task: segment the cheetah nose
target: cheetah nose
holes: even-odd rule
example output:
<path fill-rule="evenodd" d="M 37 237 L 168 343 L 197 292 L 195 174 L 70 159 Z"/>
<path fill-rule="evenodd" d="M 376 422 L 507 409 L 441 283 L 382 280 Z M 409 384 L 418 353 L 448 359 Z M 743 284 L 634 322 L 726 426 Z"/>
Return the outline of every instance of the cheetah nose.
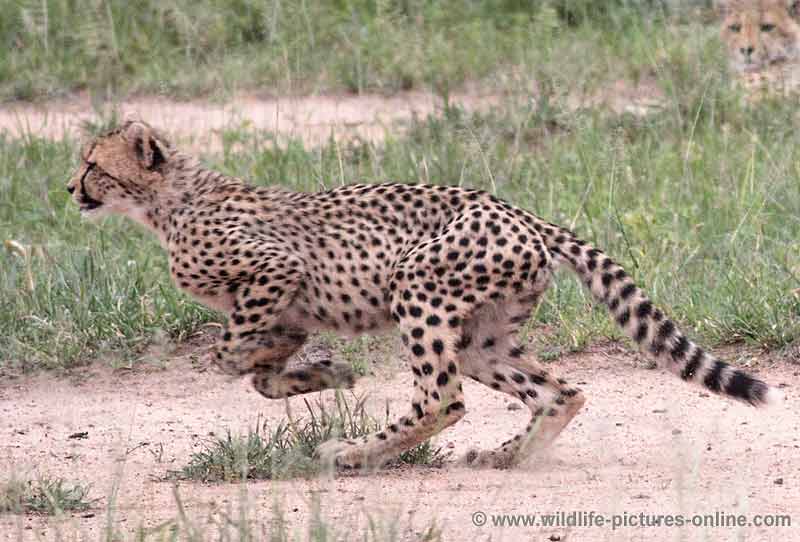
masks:
<path fill-rule="evenodd" d="M 751 55 L 754 51 L 754 47 L 752 46 L 747 46 L 749 47 L 744 47 L 740 48 L 740 52 L 746 57 L 750 57 Z"/>
<path fill-rule="evenodd" d="M 68 185 L 67 190 L 70 194 L 74 193 L 75 189 L 75 187 L 73 186 L 69 186 Z"/>

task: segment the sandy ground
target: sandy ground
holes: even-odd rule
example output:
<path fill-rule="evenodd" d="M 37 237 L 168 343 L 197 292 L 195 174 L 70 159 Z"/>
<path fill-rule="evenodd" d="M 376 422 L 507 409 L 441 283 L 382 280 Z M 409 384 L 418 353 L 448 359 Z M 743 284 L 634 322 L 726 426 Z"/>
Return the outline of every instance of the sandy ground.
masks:
<path fill-rule="evenodd" d="M 440 112 L 443 106 L 441 98 L 425 91 L 408 91 L 387 96 L 374 94 L 270 97 L 248 95 L 237 96 L 225 103 L 215 103 L 203 100 L 177 101 L 162 97 L 135 97 L 119 102 L 118 109 L 122 115 L 141 118 L 162 129 L 179 143 L 196 151 L 216 150 L 220 145 L 219 132 L 224 129 L 244 127 L 272 132 L 281 140 L 298 139 L 311 146 L 321 145 L 332 137 L 338 141 L 358 139 L 375 142 L 383 140 L 387 133 L 396 133 L 402 130 L 401 122 L 414 116 L 423 117 Z M 97 119 L 97 114 L 88 95 L 83 94 L 64 101 L 50 101 L 39 104 L 13 103 L 0 106 L 0 133 L 5 131 L 13 136 L 31 133 L 44 137 L 59 138 L 66 134 L 79 136 L 83 122 Z M 636 85 L 620 80 L 598 91 L 587 94 L 570 93 L 565 102 L 567 108 L 605 107 L 613 111 L 644 115 L 660 106 L 664 97 L 653 81 L 643 81 Z M 472 111 L 485 111 L 502 102 L 503 96 L 489 89 L 469 88 L 450 96 L 450 104 Z M 522 99 L 537 100 L 538 91 L 532 84 L 530 95 Z"/>
<path fill-rule="evenodd" d="M 434 521 L 448 540 L 800 540 L 800 367 L 785 363 L 760 369 L 761 377 L 784 388 L 786 403 L 765 412 L 705 394 L 660 371 L 643 369 L 630 355 L 610 350 L 584 354 L 556 363 L 560 373 L 581 384 L 590 400 L 549 452 L 510 471 L 474 471 L 449 462 L 444 468 L 408 467 L 367 475 L 307 480 L 210 485 L 182 481 L 177 488 L 190 517 L 209 533 L 216 531 L 204 521 L 220 510 L 247 502 L 254 521 L 269 530 L 273 504 L 280 503 L 291 531 L 305 539 L 316 499 L 326 522 L 349 539 L 360 539 L 370 518 L 386 525 L 396 522 L 399 540 L 414 540 Z M 139 526 L 154 527 L 177 515 L 172 482 L 160 481 L 169 470 L 180 468 L 210 432 L 243 431 L 261 418 L 276 421 L 285 416 L 285 403 L 261 398 L 246 383 L 197 368 L 184 356 L 164 360 L 162 367 L 148 366 L 132 371 L 113 371 L 97 365 L 66 375 L 46 374 L 0 380 L 0 473 L 34 476 L 39 473 L 90 483 L 98 500 L 93 511 L 57 519 L 28 516 L 0 516 L 0 540 L 53 540 L 59 532 L 68 539 L 99 539 L 111 506 L 115 528 L 128 540 Z M 605 515 L 744 513 L 750 520 L 757 514 L 790 514 L 793 528 L 758 528 L 504 527 L 491 526 L 491 514 L 529 514 L 591 512 Z M 494 447 L 527 423 L 526 411 L 507 408 L 514 401 L 472 382 L 465 383 L 468 416 L 438 437 L 437 444 L 453 450 L 455 459 L 471 446 Z M 356 393 L 369 393 L 371 412 L 381 419 L 388 403 L 393 413 L 406 412 L 411 380 L 404 370 L 384 370 L 382 376 L 362 378 Z M 479 511 L 488 515 L 489 525 L 474 526 L 472 516 Z M 305 409 L 301 398 L 289 401 L 295 415 Z M 113 484 L 120 484 L 116 504 L 109 505 Z M 68 438 L 72 434 L 86 431 L 88 439 Z"/>
<path fill-rule="evenodd" d="M 296 138 L 310 145 L 319 145 L 332 137 L 338 140 L 360 139 L 374 141 L 383 139 L 388 128 L 415 115 L 424 117 L 441 109 L 443 100 L 429 93 L 413 91 L 388 96 L 376 95 L 327 95 L 292 97 L 273 97 L 239 96 L 225 103 L 202 101 L 179 102 L 159 97 L 141 97 L 125 100 L 119 104 L 119 112 L 124 116 L 136 116 L 160 128 L 181 142 L 190 144 L 193 148 L 206 150 L 219 144 L 218 131 L 228 128 L 245 127 L 273 132 L 284 139 Z M 0 132 L 6 131 L 13 135 L 31 133 L 58 139 L 65 134 L 78 135 L 83 122 L 98 118 L 88 96 L 84 95 L 68 101 L 53 101 L 40 104 L 10 104 L 0 108 Z M 487 109 L 498 102 L 497 96 L 475 92 L 453 94 L 451 103 L 469 110 Z"/>

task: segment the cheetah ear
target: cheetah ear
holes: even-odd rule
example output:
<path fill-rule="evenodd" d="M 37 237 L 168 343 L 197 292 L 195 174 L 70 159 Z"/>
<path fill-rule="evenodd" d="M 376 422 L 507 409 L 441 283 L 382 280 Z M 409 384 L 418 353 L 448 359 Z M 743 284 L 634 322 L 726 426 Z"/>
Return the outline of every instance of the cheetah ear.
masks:
<path fill-rule="evenodd" d="M 124 139 L 130 144 L 138 160 L 144 168 L 153 171 L 157 170 L 165 163 L 169 144 L 160 137 L 151 126 L 141 121 L 129 121 L 124 125 L 122 130 Z"/>
<path fill-rule="evenodd" d="M 727 16 L 732 10 L 741 5 L 741 0 L 713 0 L 713 5 L 715 10 L 719 16 Z"/>
<path fill-rule="evenodd" d="M 788 12 L 791 17 L 796 19 L 800 18 L 800 0 L 787 0 L 787 8 Z"/>

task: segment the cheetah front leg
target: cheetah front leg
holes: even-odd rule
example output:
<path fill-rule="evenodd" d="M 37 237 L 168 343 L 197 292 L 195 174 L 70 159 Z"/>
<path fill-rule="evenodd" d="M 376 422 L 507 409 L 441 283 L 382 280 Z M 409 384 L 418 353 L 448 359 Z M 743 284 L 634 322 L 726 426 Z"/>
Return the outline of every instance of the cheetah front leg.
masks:
<path fill-rule="evenodd" d="M 262 274 L 253 276 L 238 288 L 235 303 L 216 353 L 216 363 L 225 372 L 238 375 L 253 374 L 252 382 L 255 389 L 265 397 L 275 399 L 332 388 L 351 387 L 355 384 L 355 376 L 349 365 L 332 363 L 328 360 L 307 364 L 287 370 L 286 365 L 289 358 L 300 348 L 307 338 L 306 331 L 284 318 L 295 296 L 296 286 L 300 279 L 300 274 L 297 268 L 287 264 L 288 260 L 283 262 L 277 262 Z"/>
<path fill-rule="evenodd" d="M 287 370 L 285 366 L 290 356 L 300 348 L 306 337 L 306 333 L 300 330 L 277 325 L 254 335 L 258 347 L 247 353 L 244 357 L 250 360 L 248 364 L 252 367 L 249 371 L 253 373 L 252 384 L 261 395 L 271 399 L 276 399 L 335 388 L 352 388 L 355 383 L 355 374 L 350 366 L 325 360 L 300 365 Z"/>

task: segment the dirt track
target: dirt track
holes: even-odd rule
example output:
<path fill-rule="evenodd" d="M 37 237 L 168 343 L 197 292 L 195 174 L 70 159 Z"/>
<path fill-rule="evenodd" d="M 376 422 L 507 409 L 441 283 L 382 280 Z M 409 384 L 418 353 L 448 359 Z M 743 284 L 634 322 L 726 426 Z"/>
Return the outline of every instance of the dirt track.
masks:
<path fill-rule="evenodd" d="M 441 110 L 444 103 L 440 97 L 425 91 L 407 91 L 388 96 L 372 94 L 292 96 L 270 97 L 247 95 L 236 96 L 225 103 L 215 103 L 202 100 L 176 101 L 162 97 L 134 97 L 118 103 L 118 112 L 124 116 L 134 115 L 162 129 L 184 147 L 197 152 L 213 150 L 220 145 L 219 131 L 226 129 L 243 127 L 271 132 L 281 141 L 298 139 L 311 146 L 320 145 L 332 137 L 337 141 L 357 139 L 380 142 L 389 133 L 399 133 L 402 127 L 397 124 L 414 116 L 423 117 Z M 0 107 L 0 133 L 6 132 L 13 136 L 31 133 L 42 137 L 61 138 L 65 134 L 78 135 L 83 122 L 98 119 L 88 96 L 84 95 L 65 101 L 52 101 L 39 104 L 7 104 Z M 565 103 L 568 108 L 603 107 L 618 112 L 646 115 L 664 100 L 663 94 L 652 81 L 644 81 L 635 86 L 623 81 L 618 81 L 606 88 L 583 95 L 573 88 Z M 474 88 L 468 88 L 449 97 L 450 104 L 471 111 L 485 111 L 501 102 L 502 98 L 496 91 Z M 535 100 L 538 92 L 532 87 L 530 93 L 521 98 Z"/>
<path fill-rule="evenodd" d="M 123 115 L 135 115 L 158 127 L 177 139 L 183 145 L 189 145 L 196 150 L 206 150 L 219 144 L 218 132 L 224 129 L 244 127 L 272 132 L 285 139 L 296 138 L 310 145 L 319 145 L 332 137 L 338 140 L 357 138 L 371 141 L 382 140 L 392 125 L 415 115 L 424 117 L 442 108 L 442 100 L 427 92 L 403 92 L 391 96 L 369 95 L 329 95 L 294 97 L 275 97 L 238 96 L 224 104 L 195 101 L 178 102 L 160 97 L 142 97 L 129 99 L 119 104 L 119 112 Z M 37 105 L 14 104 L 0 108 L 0 130 L 15 135 L 30 133 L 45 137 L 59 138 L 66 134 L 77 135 L 83 122 L 98 117 L 87 96 L 63 102 L 55 101 Z M 471 110 L 486 109 L 497 102 L 497 96 L 471 92 L 452 95 L 451 103 Z"/>
<path fill-rule="evenodd" d="M 319 495 L 324 519 L 338 532 L 360 540 L 369 515 L 385 522 L 397 517 L 402 539 L 413 539 L 433 521 L 444 531 L 444 540 L 652 540 L 800 540 L 800 414 L 798 366 L 785 365 L 760 371 L 762 377 L 774 384 L 784 384 L 785 404 L 767 412 L 706 395 L 663 372 L 643 369 L 628 355 L 597 352 L 558 362 L 558 369 L 585 389 L 590 401 L 549 452 L 512 471 L 474 471 L 451 464 L 442 469 L 406 468 L 371 475 L 307 481 L 251 482 L 244 487 L 259 521 L 268 525 L 273 503 L 281 502 L 293 532 L 307 534 L 313 495 Z M 190 453 L 209 432 L 244 431 L 259 415 L 273 421 L 285 416 L 284 402 L 261 399 L 245 381 L 231 381 L 212 372 L 199 372 L 183 357 L 169 360 L 166 367 L 113 373 L 101 367 L 83 369 L 70 378 L 50 374 L 0 381 L 0 472 L 41 473 L 92 483 L 94 496 L 102 497 L 92 517 L 72 516 L 61 522 L 35 517 L 0 516 L 0 540 L 53 539 L 57 530 L 95 540 L 101 534 L 113 480 L 121 480 L 115 522 L 127 539 L 140 525 L 152 527 L 176 515 L 172 485 L 156 479 L 185 464 Z M 693 528 L 524 528 L 474 527 L 470 517 L 479 510 L 487 514 L 590 511 L 606 514 L 703 514 L 791 514 L 794 528 L 697 529 Z M 468 417 L 442 434 L 437 442 L 460 456 L 469 446 L 492 447 L 518 430 L 528 419 L 523 410 L 509 411 L 509 399 L 478 384 L 466 383 Z M 179 490 L 190 515 L 201 523 L 212 511 L 241 503 L 243 486 L 180 483 Z M 393 413 L 405 412 L 410 385 L 410 377 L 403 370 L 395 376 L 364 378 L 356 391 L 370 393 L 372 414 L 382 417 L 387 398 Z M 291 400 L 295 414 L 305 409 L 300 399 Z M 72 433 L 88 431 L 88 439 L 69 439 Z"/>

